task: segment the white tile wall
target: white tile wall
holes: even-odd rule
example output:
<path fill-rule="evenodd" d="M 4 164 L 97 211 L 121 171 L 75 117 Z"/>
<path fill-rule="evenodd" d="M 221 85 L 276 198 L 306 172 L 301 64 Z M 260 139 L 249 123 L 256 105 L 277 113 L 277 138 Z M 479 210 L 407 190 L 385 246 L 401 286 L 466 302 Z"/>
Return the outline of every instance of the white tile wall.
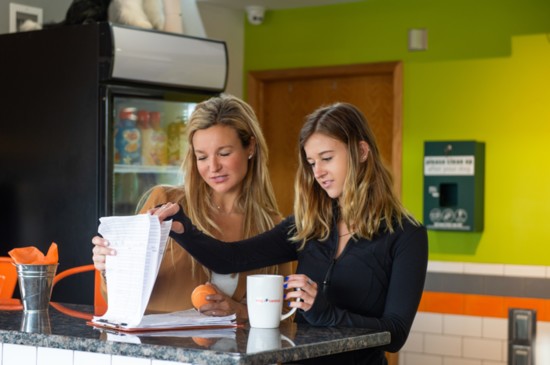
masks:
<path fill-rule="evenodd" d="M 506 345 L 504 341 L 490 339 L 476 338 L 464 338 L 464 349 L 463 356 L 467 358 L 472 358 L 486 360 L 500 361 L 504 360 L 502 356 L 503 354 L 503 347 Z"/>
<path fill-rule="evenodd" d="M 94 353 L 61 349 L 50 348 L 0 343 L 0 364 L 3 365 L 193 365 L 188 363 L 158 360 L 154 360 L 143 358 L 136 358 L 113 355 Z"/>
<path fill-rule="evenodd" d="M 74 365 L 111 365 L 111 355 L 95 353 L 76 351 L 74 351 Z"/>
<path fill-rule="evenodd" d="M 418 312 L 406 345 L 399 351 L 399 365 L 507 365 L 508 341 L 508 321 L 504 318 L 480 317 L 471 316 L 449 315 L 436 313 Z M 535 346 L 535 364 L 540 365 L 550 364 L 550 322 L 539 322 L 537 324 L 537 332 Z"/>
<path fill-rule="evenodd" d="M 539 365 L 550 364 L 550 322 L 537 322 L 536 346 L 535 350 L 537 362 L 536 364 Z M 541 361 L 547 361 L 545 362 L 539 362 Z"/>
<path fill-rule="evenodd" d="M 462 337 L 458 336 L 441 335 L 431 334 L 425 334 L 424 352 L 428 354 L 439 355 L 453 356 L 457 357 L 461 356 L 462 348 Z"/>
<path fill-rule="evenodd" d="M 443 365 L 443 357 L 439 356 L 420 354 L 409 353 L 399 354 L 399 365 Z"/>
<path fill-rule="evenodd" d="M 445 315 L 443 318 L 443 334 L 466 336 L 481 337 L 482 333 L 482 317 L 471 316 L 455 315 Z"/>
<path fill-rule="evenodd" d="M 427 271 L 431 272 L 479 275 L 508 276 L 519 277 L 542 278 L 550 278 L 550 266 L 528 265 L 496 264 L 479 263 L 459 262 L 433 261 L 429 261 Z"/>
<path fill-rule="evenodd" d="M 36 365 L 37 357 L 37 347 L 13 344 L 3 344 L 2 359 L 2 365 Z"/>
<path fill-rule="evenodd" d="M 430 272 L 454 273 L 464 273 L 464 263 L 460 262 L 446 262 L 434 261 L 430 260 L 428 263 L 427 271 Z"/>
<path fill-rule="evenodd" d="M 503 318 L 482 317 L 482 333 L 481 337 L 486 338 L 499 339 L 503 340 L 507 340 L 508 336 L 508 319 Z"/>
<path fill-rule="evenodd" d="M 151 365 L 151 360 L 149 359 L 143 358 L 127 357 L 115 355 L 113 355 L 112 358 L 111 365 Z"/>
<path fill-rule="evenodd" d="M 482 365 L 482 360 L 477 360 L 458 358 L 447 357 L 443 359 L 443 365 Z"/>
<path fill-rule="evenodd" d="M 508 359 L 508 343 L 506 340 L 503 344 L 502 349 L 502 354 L 501 358 L 503 361 L 507 361 Z"/>
<path fill-rule="evenodd" d="M 418 312 L 414 320 L 411 330 L 411 332 L 432 333 L 443 333 L 443 314 L 436 313 L 422 312 Z"/>
<path fill-rule="evenodd" d="M 481 275 L 485 275 L 504 276 L 504 264 L 486 264 L 468 263 L 464 263 L 464 274 Z"/>
<path fill-rule="evenodd" d="M 73 365 L 73 355 L 74 351 L 70 350 L 58 349 L 52 348 L 38 347 L 37 352 L 37 365 Z"/>
<path fill-rule="evenodd" d="M 424 336 L 422 333 L 418 332 L 413 332 L 415 333 L 410 333 L 408 337 L 406 342 L 401 351 L 407 351 L 411 352 L 422 353 L 424 348 Z"/>
<path fill-rule="evenodd" d="M 408 341 L 399 353 L 399 365 L 507 365 L 507 352 L 508 322 L 506 318 L 479 317 L 423 312 L 419 312 L 414 321 Z M 479 275 L 505 276 L 539 278 L 550 278 L 550 266 L 519 265 L 458 262 L 430 261 L 428 265 L 428 272 L 434 272 Z M 550 322 L 539 322 L 537 324 L 537 332 L 535 348 L 535 364 L 540 365 L 550 364 Z"/>
<path fill-rule="evenodd" d="M 540 278 L 544 278 L 546 275 L 546 266 L 538 266 L 516 265 L 505 265 L 505 269 L 504 274 L 506 276 L 523 277 Z"/>

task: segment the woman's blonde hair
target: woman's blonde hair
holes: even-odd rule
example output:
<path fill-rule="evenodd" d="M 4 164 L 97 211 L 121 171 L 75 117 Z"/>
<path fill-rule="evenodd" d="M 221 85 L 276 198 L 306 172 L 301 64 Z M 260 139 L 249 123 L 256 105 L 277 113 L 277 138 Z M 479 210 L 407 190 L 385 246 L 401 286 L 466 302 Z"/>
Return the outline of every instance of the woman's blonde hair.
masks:
<path fill-rule="evenodd" d="M 183 171 L 184 179 L 184 186 L 165 186 L 166 193 L 170 196 L 174 196 L 176 201 L 181 205 L 196 227 L 202 231 L 214 237 L 218 236 L 219 228 L 208 213 L 215 208 L 211 198 L 212 190 L 206 183 L 199 173 L 193 148 L 193 136 L 196 131 L 206 129 L 216 125 L 228 126 L 235 130 L 244 148 L 248 147 L 255 138 L 255 149 L 251 157 L 248 161 L 248 170 L 244 178 L 240 194 L 237 199 L 235 208 L 244 214 L 243 234 L 245 239 L 271 229 L 276 224 L 275 219 L 281 217 L 276 202 L 267 166 L 268 156 L 268 149 L 254 112 L 248 104 L 233 96 L 225 94 L 218 97 L 211 98 L 198 104 L 192 114 L 186 127 L 187 139 L 187 150 L 181 167 Z M 198 263 L 194 258 L 190 256 L 193 275 L 195 274 Z M 277 267 L 264 268 L 266 273 L 277 273 Z M 142 197 L 142 202 L 147 199 L 151 190 Z M 209 278 L 210 273 L 207 267 L 202 267 Z M 168 244 L 174 244 L 172 238 Z"/>
<path fill-rule="evenodd" d="M 354 233 L 354 237 L 371 239 L 380 230 L 383 219 L 386 229 L 393 233 L 395 224 L 401 225 L 403 217 L 417 224 L 413 217 L 403 207 L 394 191 L 391 173 L 383 163 L 374 135 L 363 114 L 353 105 L 346 103 L 336 103 L 318 109 L 307 117 L 299 137 L 299 165 L 295 182 L 295 194 L 294 211 L 296 222 L 296 230 L 292 238 L 295 242 L 301 242 L 302 247 L 310 239 L 326 240 L 329 236 L 335 212 Z M 348 167 L 340 203 L 339 210 L 334 211 L 335 201 L 329 197 L 316 181 L 303 146 L 314 133 L 319 133 L 342 142 L 347 146 L 348 156 Z M 364 152 L 360 147 L 360 141 L 365 141 L 369 147 L 366 161 L 361 161 L 361 157 Z"/>
<path fill-rule="evenodd" d="M 207 129 L 216 125 L 231 127 L 236 131 L 243 148 L 249 147 L 253 138 L 255 142 L 255 149 L 248 161 L 248 170 L 242 183 L 242 188 L 236 202 L 236 209 L 244 214 L 244 237 L 250 237 L 266 231 L 274 226 L 273 217 L 280 217 L 267 166 L 268 154 L 268 148 L 254 112 L 248 104 L 238 98 L 228 95 L 224 95 L 210 99 L 198 104 L 190 117 L 187 127 L 187 136 L 188 146 L 183 163 L 185 199 L 182 203 L 186 212 L 196 227 L 206 233 L 214 236 L 218 228 L 214 221 L 205 213 L 216 207 L 210 198 L 212 191 L 198 172 L 197 163 L 193 148 L 193 137 L 196 131 Z"/>

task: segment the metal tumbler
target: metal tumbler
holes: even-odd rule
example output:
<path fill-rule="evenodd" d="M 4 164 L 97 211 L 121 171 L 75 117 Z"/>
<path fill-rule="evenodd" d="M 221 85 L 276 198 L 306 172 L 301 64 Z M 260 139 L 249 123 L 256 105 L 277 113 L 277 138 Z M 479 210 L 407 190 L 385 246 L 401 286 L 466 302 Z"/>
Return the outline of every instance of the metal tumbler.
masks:
<path fill-rule="evenodd" d="M 48 310 L 51 295 L 53 286 L 53 280 L 57 270 L 58 264 L 40 265 L 33 265 L 15 264 L 18 276 L 18 281 L 23 307 L 25 312 L 34 311 L 43 311 Z"/>
<path fill-rule="evenodd" d="M 49 311 L 41 310 L 39 311 L 24 311 L 22 315 L 21 328 L 21 332 L 34 333 L 51 334 L 51 327 L 49 315 Z"/>

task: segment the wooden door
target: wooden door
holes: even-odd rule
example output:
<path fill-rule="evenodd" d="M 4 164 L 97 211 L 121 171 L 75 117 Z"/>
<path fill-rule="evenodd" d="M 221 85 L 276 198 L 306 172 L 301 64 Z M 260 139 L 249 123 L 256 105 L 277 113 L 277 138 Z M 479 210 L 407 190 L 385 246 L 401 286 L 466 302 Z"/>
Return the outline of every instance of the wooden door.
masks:
<path fill-rule="evenodd" d="M 383 158 L 393 172 L 396 191 L 400 195 L 401 183 L 402 70 L 401 62 L 384 63 L 344 66 L 250 72 L 248 76 L 248 88 L 249 102 L 256 112 L 266 138 L 269 149 L 269 169 L 279 207 L 284 216 L 292 214 L 294 195 L 294 179 L 297 168 L 298 144 L 298 134 L 306 116 L 320 106 L 339 101 L 353 103 L 364 113 L 374 132 Z"/>

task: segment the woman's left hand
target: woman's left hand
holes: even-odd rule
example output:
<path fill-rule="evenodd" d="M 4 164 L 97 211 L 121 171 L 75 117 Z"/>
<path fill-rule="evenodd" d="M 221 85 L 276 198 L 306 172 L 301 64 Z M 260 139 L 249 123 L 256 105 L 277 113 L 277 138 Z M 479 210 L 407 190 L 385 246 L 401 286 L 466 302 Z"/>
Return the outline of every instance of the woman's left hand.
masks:
<path fill-rule="evenodd" d="M 294 289 L 287 292 L 285 296 L 285 300 L 294 298 L 297 299 L 289 302 L 290 307 L 295 307 L 307 311 L 312 307 L 317 295 L 318 289 L 317 283 L 315 282 L 305 275 L 301 274 L 294 274 L 286 277 L 286 281 L 284 285 L 284 289 Z"/>
<path fill-rule="evenodd" d="M 247 310 L 246 306 L 242 304 L 235 301 L 231 298 L 222 293 L 214 284 L 209 284 L 216 288 L 217 294 L 212 294 L 205 296 L 209 303 L 202 305 L 199 309 L 199 311 L 204 314 L 210 316 L 227 316 L 235 313 L 238 319 L 248 319 Z"/>

